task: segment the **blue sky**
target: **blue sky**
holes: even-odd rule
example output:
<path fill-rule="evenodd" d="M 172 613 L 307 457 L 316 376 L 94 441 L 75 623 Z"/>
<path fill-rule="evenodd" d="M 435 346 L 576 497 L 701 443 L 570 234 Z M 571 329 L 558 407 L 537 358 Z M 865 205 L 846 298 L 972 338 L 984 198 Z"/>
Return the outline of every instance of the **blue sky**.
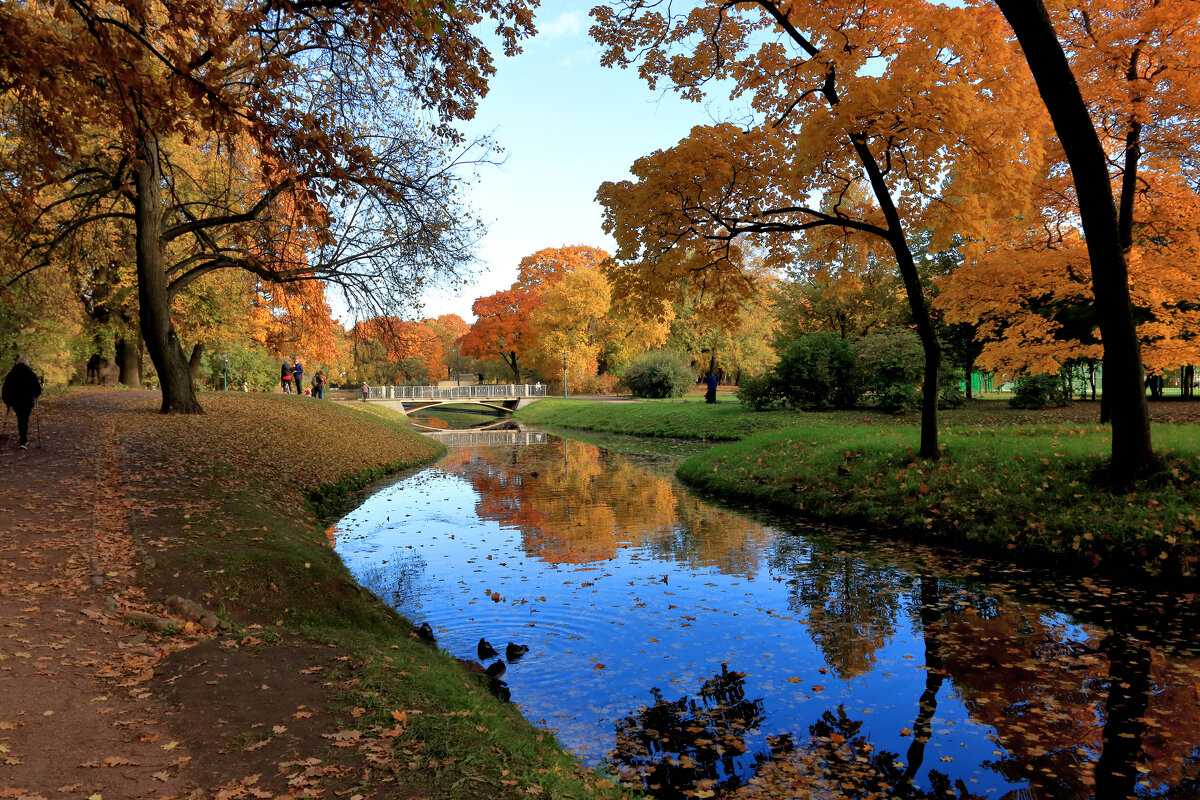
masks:
<path fill-rule="evenodd" d="M 579 244 L 612 250 L 614 242 L 601 231 L 602 213 L 593 196 L 602 181 L 628 178 L 630 165 L 640 156 L 673 145 L 695 125 L 711 122 L 710 107 L 678 99 L 673 93 L 651 92 L 632 70 L 605 69 L 599 65 L 600 49 L 589 36 L 591 0 L 544 0 L 537 17 L 538 35 L 524 45 L 524 52 L 513 59 L 500 56 L 488 96 L 482 101 L 476 118 L 465 130 L 470 134 L 492 134 L 505 151 L 506 163 L 496 167 L 482 167 L 467 199 L 489 231 L 479 245 L 476 278 L 456 296 L 444 292 L 427 294 L 422 317 L 454 312 L 471 322 L 470 306 L 475 299 L 509 287 L 515 279 L 519 259 L 542 248 Z M 729 107 L 727 98 L 718 98 L 720 108 Z"/>

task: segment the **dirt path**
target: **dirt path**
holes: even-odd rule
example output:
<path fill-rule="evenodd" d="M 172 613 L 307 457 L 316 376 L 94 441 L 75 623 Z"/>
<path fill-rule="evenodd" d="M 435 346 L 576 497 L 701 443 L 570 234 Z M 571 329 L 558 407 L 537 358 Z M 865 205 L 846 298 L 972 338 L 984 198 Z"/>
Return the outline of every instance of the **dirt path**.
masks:
<path fill-rule="evenodd" d="M 123 483 L 119 430 L 150 414 L 159 397 L 153 392 L 80 391 L 42 401 L 40 446 L 35 432 L 30 450 L 20 452 L 12 435 L 0 447 L 0 798 L 87 798 L 94 800 L 324 796 L 318 782 L 334 792 L 330 779 L 350 775 L 355 764 L 329 762 L 328 680 L 338 669 L 341 652 L 306 641 L 289 630 L 274 629 L 269 645 L 253 637 L 238 641 L 181 619 L 168 637 L 158 634 L 134 618 L 139 613 L 167 619 L 166 596 L 147 597 L 135 581 L 138 549 L 130 530 L 135 520 L 141 537 L 171 529 L 153 500 Z"/>
<path fill-rule="evenodd" d="M 0 797 L 80 797 L 127 798 L 183 796 L 188 790 L 180 769 L 188 763 L 187 748 L 168 737 L 162 723 L 166 706 L 143 687 L 162 651 L 148 645 L 145 633 L 122 623 L 106 598 L 118 594 L 133 597 L 133 548 L 124 525 L 126 516 L 112 414 L 146 399 L 142 393 L 78 393 L 44 402 L 40 414 L 41 445 L 20 452 L 11 434 L 0 446 L 0 686 Z"/>

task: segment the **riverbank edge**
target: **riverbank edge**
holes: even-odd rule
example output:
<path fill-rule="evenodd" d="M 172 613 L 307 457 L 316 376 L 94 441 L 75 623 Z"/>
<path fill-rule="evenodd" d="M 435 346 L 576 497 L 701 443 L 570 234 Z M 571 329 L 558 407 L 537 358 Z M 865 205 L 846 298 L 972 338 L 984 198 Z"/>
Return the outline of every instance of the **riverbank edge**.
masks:
<path fill-rule="evenodd" d="M 711 425 L 644 405 L 655 412 L 648 436 L 701 440 L 713 446 L 682 461 L 675 474 L 689 487 L 725 502 L 756 507 L 816 523 L 870 529 L 888 537 L 936 544 L 1021 565 L 1048 565 L 1084 575 L 1104 574 L 1133 585 L 1197 589 L 1200 522 L 1194 510 L 1200 504 L 1198 426 L 1155 426 L 1157 435 L 1176 444 L 1160 448 L 1160 470 L 1128 491 L 1114 494 L 1099 489 L 1107 450 L 1107 431 L 1098 425 L 1024 425 L 1005 434 L 1002 428 L 942 431 L 943 458 L 935 463 L 915 457 L 916 429 L 910 426 L 832 425 L 820 414 L 810 426 L 793 424 L 713 441 Z M 519 412 L 518 421 L 603 432 L 639 435 L 647 426 L 637 403 L 609 404 L 578 402 L 571 408 L 561 401 L 532 413 Z M 728 435 L 735 411 L 725 408 L 722 429 Z M 762 423 L 753 412 L 740 412 L 756 423 Z M 1188 437 L 1167 436 L 1186 428 Z"/>
<path fill-rule="evenodd" d="M 529 723 L 512 704 L 497 700 L 485 680 L 420 636 L 415 627 L 379 597 L 357 583 L 332 546 L 326 525 L 333 514 L 340 516 L 383 481 L 430 465 L 445 453 L 445 447 L 413 431 L 403 415 L 384 409 L 351 405 L 350 413 L 361 414 L 358 425 L 381 438 L 407 437 L 426 452 L 415 458 L 345 469 L 335 481 L 313 488 L 299 507 L 276 489 L 289 479 L 269 471 L 238 477 L 239 487 L 231 490 L 222 464 L 196 464 L 200 474 L 157 476 L 154 520 L 132 525 L 135 540 L 144 544 L 161 531 L 185 532 L 182 540 L 166 549 L 141 549 L 140 580 L 152 596 L 180 595 L 217 608 L 233 630 L 219 646 L 277 662 L 291 657 L 283 642 L 300 639 L 329 650 L 329 661 L 323 665 L 326 712 L 332 726 L 317 735 L 326 740 L 326 763 L 338 768 L 361 759 L 348 774 L 361 776 L 349 783 L 358 797 L 406 795 L 453 800 L 476 797 L 483 786 L 495 797 L 615 798 L 628 796 L 558 745 L 552 734 Z M 232 705 L 260 703 L 260 685 L 232 674 L 224 683 Z M 273 738 L 271 729 L 259 734 L 245 733 L 231 745 L 249 754 Z M 306 404 L 308 413 L 343 413 L 335 405 Z M 198 496 L 207 504 L 203 516 L 188 511 Z M 185 713 L 195 728 L 203 727 L 203 712 Z M 132 489 L 143 477 L 125 474 L 125 485 Z M 334 782 L 328 788 L 339 796 L 350 793 Z"/>

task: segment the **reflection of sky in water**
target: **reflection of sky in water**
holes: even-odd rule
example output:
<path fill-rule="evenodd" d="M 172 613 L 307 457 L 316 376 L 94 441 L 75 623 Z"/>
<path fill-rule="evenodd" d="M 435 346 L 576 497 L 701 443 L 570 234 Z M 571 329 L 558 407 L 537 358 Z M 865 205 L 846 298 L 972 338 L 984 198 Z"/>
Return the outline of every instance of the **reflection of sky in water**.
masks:
<path fill-rule="evenodd" d="M 652 701 L 650 689 L 657 686 L 668 701 L 697 693 L 703 681 L 722 671 L 722 665 L 746 674 L 746 698 L 762 700 L 765 718 L 738 764 L 744 770 L 766 748 L 766 737 L 789 732 L 800 742 L 824 711 L 843 706 L 877 748 L 905 760 L 927 675 L 918 578 L 889 566 L 864 563 L 835 548 L 765 527 L 695 498 L 662 476 L 585 445 L 565 450 L 560 439 L 543 444 L 517 448 L 452 450 L 446 461 L 379 491 L 338 525 L 338 551 L 359 580 L 416 622 L 430 621 L 444 650 L 471 659 L 481 636 L 501 650 L 509 640 L 530 646 L 529 654 L 509 667 L 505 678 L 525 716 L 551 727 L 564 745 L 595 765 L 614 750 L 616 723 Z M 927 772 L 937 768 L 981 796 L 1000 797 L 1024 785 L 984 765 L 1014 755 L 993 740 L 993 726 L 974 721 L 949 677 L 938 690 L 930 740 L 915 784 L 928 790 Z M 1039 620 L 1062 641 L 1083 642 L 1090 633 L 1061 614 L 1042 613 Z M 949 593 L 951 611 L 975 595 Z"/>

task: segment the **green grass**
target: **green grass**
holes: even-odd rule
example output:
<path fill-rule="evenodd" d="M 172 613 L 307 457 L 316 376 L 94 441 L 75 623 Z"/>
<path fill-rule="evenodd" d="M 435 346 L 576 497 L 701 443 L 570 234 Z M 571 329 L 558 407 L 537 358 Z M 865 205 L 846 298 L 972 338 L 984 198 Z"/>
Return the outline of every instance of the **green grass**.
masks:
<path fill-rule="evenodd" d="M 515 418 L 524 423 L 645 436 L 698 439 L 716 441 L 737 440 L 757 431 L 775 429 L 798 422 L 806 417 L 799 411 L 771 411 L 754 414 L 745 412 L 739 403 L 725 400 L 716 404 L 705 404 L 702 397 L 686 397 L 672 400 L 644 400 L 624 402 L 566 400 L 553 398 L 538 401 L 516 413 Z M 843 420 L 863 416 L 846 412 L 832 412 L 813 418 L 822 420 L 818 424 L 838 425 Z"/>
<path fill-rule="evenodd" d="M 862 425 L 835 432 L 801 426 L 756 435 L 734 444 L 713 448 L 687 460 L 680 468 L 680 478 L 697 488 L 727 498 L 797 512 L 815 520 L 889 528 L 910 536 L 933 539 L 970 549 L 983 549 L 1039 558 L 1047 556 L 1114 573 L 1135 566 L 1142 577 L 1194 577 L 1198 548 L 1200 493 L 1200 429 L 1193 426 L 1155 426 L 1164 469 L 1129 492 L 1109 492 L 1097 476 L 1107 459 L 1109 440 L 1104 428 L 1069 425 L 1046 425 L 1011 429 L 967 429 L 943 433 L 943 457 L 937 462 L 916 459 L 903 432 Z"/>
<path fill-rule="evenodd" d="M 1081 404 L 1050 412 L 1018 412 L 999 402 L 976 402 L 941 415 L 942 458 L 935 462 L 914 457 L 919 438 L 915 415 L 892 417 L 866 412 L 749 412 L 734 404 L 710 406 L 695 402 L 584 403 L 544 400 L 518 414 L 523 421 L 654 436 L 676 436 L 729 442 L 690 456 L 679 468 L 678 475 L 693 487 L 726 500 L 796 513 L 815 521 L 882 528 L 902 535 L 1025 560 L 1055 558 L 1059 564 L 1119 573 L 1132 579 L 1181 578 L 1194 582 L 1200 549 L 1200 425 L 1154 425 L 1153 434 L 1161 469 L 1129 489 L 1113 492 L 1102 477 L 1111 445 L 1107 428 L 1093 424 L 1095 405 Z"/>

